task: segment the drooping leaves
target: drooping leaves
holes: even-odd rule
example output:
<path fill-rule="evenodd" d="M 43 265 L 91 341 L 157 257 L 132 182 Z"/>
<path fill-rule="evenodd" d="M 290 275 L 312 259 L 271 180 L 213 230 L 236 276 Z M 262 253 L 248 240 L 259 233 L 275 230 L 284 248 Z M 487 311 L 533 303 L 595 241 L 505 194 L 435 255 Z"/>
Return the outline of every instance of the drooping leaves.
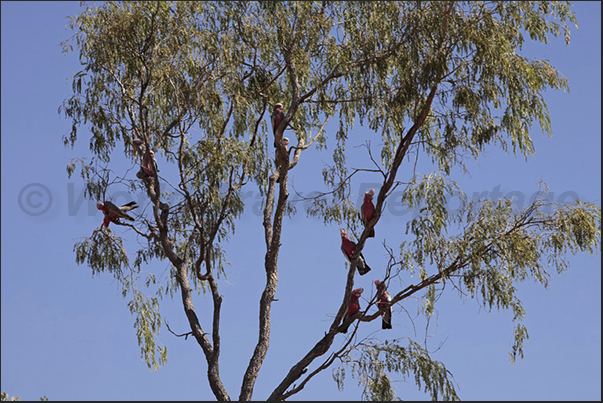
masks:
<path fill-rule="evenodd" d="M 181 292 L 191 328 L 211 364 L 219 327 L 221 299 L 213 276 L 227 275 L 227 243 L 246 207 L 243 196 L 248 186 L 256 186 L 268 212 L 269 176 L 280 164 L 276 162 L 269 117 L 272 106 L 281 101 L 289 115 L 286 133 L 300 148 L 314 139 L 318 149 L 332 148 L 332 164 L 323 167 L 324 193 L 315 198 L 309 213 L 329 224 L 344 224 L 354 236 L 362 232 L 352 190 L 359 172 L 374 174 L 384 185 L 376 204 L 382 208 L 394 185 L 403 187 L 403 203 L 420 212 L 408 224 L 409 239 L 402 242 L 398 272 L 419 272 L 417 290 L 426 289 L 422 313 L 430 318 L 437 309 L 438 286 L 451 280 L 489 309 L 511 309 L 515 326 L 511 357 L 523 356 L 522 346 L 528 335 L 521 321 L 525 313 L 516 292 L 517 283 L 532 278 L 547 287 L 550 264 L 560 273 L 567 268 L 566 253 L 598 252 L 600 244 L 600 207 L 582 202 L 553 207 L 539 200 L 521 212 L 509 200 L 469 202 L 449 175 L 468 158 L 477 158 L 490 146 L 526 156 L 535 152 L 530 133 L 537 124 L 545 135 L 551 135 L 551 124 L 543 93 L 548 89 L 568 90 L 568 82 L 548 61 L 532 60 L 521 53 L 525 37 L 546 43 L 551 36 L 564 35 L 569 44 L 569 23 L 576 23 L 567 2 L 550 2 L 137 2 L 133 1 L 88 6 L 70 21 L 75 36 L 62 44 L 65 52 L 77 50 L 83 69 L 72 76 L 72 93 L 58 111 L 72 121 L 72 129 L 62 140 L 71 148 L 87 128 L 92 161 L 79 160 L 86 198 L 99 201 L 112 189 L 123 186 L 130 192 L 145 192 L 150 200 L 139 221 L 128 226 L 138 242 L 131 262 L 122 239 L 106 228 L 95 230 L 90 238 L 75 243 L 76 262 L 91 267 L 93 273 L 109 272 L 119 280 L 132 312 L 143 359 L 152 370 L 167 362 L 167 350 L 157 339 L 161 324 L 159 300 Z M 433 398 L 458 399 L 448 370 L 411 339 L 403 348 L 398 342 L 363 346 L 356 360 L 348 362 L 364 388 L 364 397 L 376 400 L 394 400 L 392 373 L 411 378 Z M 193 290 L 210 294 L 215 308 L 211 343 L 185 294 Z M 157 175 L 131 177 L 117 169 L 140 166 L 142 157 L 133 154 L 135 138 L 157 157 Z M 412 165 L 411 156 L 428 155 L 438 171 L 427 174 L 397 168 Z M 347 149 L 365 143 L 372 165 L 368 168 L 353 165 Z M 282 398 L 290 384 L 305 373 L 302 364 L 280 385 L 275 397 Z M 169 266 L 164 277 L 140 272 L 156 260 Z M 216 397 L 227 400 L 217 373 L 207 371 Z M 330 116 L 336 121 L 335 130 L 311 140 Z M 368 138 L 359 139 L 353 129 L 359 125 L 370 130 Z M 391 291 L 397 303 L 416 291 Z M 461 207 L 451 212 L 447 199 L 459 196 Z M 142 290 L 155 288 L 155 297 L 148 297 Z M 295 214 L 295 208 L 284 203 L 287 214 Z M 246 383 L 252 387 L 255 377 L 246 375 Z M 69 176 L 75 171 L 75 162 L 67 166 Z"/>

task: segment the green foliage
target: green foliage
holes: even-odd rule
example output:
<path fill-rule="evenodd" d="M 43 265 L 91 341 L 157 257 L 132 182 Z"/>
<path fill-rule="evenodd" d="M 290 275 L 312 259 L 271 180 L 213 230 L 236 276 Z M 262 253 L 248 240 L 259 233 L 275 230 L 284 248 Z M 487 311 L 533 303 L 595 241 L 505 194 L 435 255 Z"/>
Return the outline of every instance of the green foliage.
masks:
<path fill-rule="evenodd" d="M 525 314 L 515 285 L 530 278 L 547 287 L 551 265 L 560 273 L 567 268 L 567 253 L 598 252 L 600 245 L 600 207 L 580 201 L 565 205 L 551 205 L 539 199 L 521 212 L 508 200 L 469 200 L 449 176 L 453 167 L 464 167 L 465 158 L 477 158 L 490 146 L 527 157 L 535 152 L 530 132 L 537 124 L 545 135 L 553 134 L 543 93 L 548 89 L 568 91 L 568 81 L 546 61 L 528 59 L 520 53 L 525 39 L 543 42 L 563 34 L 569 45 L 569 24 L 576 22 L 567 2 L 246 2 L 145 2 L 131 1 L 88 6 L 69 22 L 75 36 L 62 44 L 64 52 L 76 51 L 83 69 L 72 76 L 72 94 L 58 110 L 73 123 L 62 141 L 71 148 L 87 128 L 92 159 L 76 158 L 66 168 L 70 178 L 79 165 L 87 199 L 102 200 L 112 189 L 125 187 L 130 193 L 145 192 L 150 201 L 135 223 L 95 229 L 90 237 L 75 242 L 76 263 L 88 265 L 94 274 L 109 272 L 118 280 L 133 316 L 142 358 L 153 371 L 167 362 L 167 349 L 157 340 L 161 325 L 160 300 L 181 293 L 188 322 L 210 365 L 218 365 L 221 297 L 215 279 L 227 273 L 226 245 L 246 207 L 243 196 L 251 185 L 260 192 L 265 213 L 267 296 L 277 272 L 269 263 L 280 247 L 280 217 L 296 213 L 287 200 L 287 182 L 281 181 L 276 192 L 268 177 L 283 165 L 272 146 L 275 138 L 267 122 L 274 103 L 284 103 L 291 142 L 292 169 L 306 145 L 315 141 L 318 149 L 332 147 L 332 163 L 323 168 L 324 193 L 315 198 L 307 213 L 329 224 L 344 224 L 352 235 L 363 232 L 352 190 L 359 172 L 376 175 L 384 184 L 377 191 L 377 206 L 380 211 L 395 187 L 403 188 L 402 202 L 420 213 L 407 224 L 407 239 L 387 271 L 395 277 L 403 271 L 419 272 L 419 283 L 407 293 L 393 294 L 397 304 L 420 289 L 427 288 L 420 310 L 428 319 L 436 312 L 440 285 L 450 281 L 485 307 L 512 311 L 515 328 L 510 357 L 523 357 L 523 343 L 529 336 L 521 321 Z M 342 387 L 346 364 L 364 387 L 365 399 L 394 400 L 393 375 L 411 378 L 433 398 L 458 399 L 448 370 L 411 339 L 404 347 L 397 341 L 357 345 L 358 357 L 343 354 L 334 378 Z M 158 171 L 150 177 L 116 173 L 118 167 L 139 167 L 142 156 L 133 154 L 135 138 L 157 157 Z M 211 338 L 207 338 L 188 294 L 193 291 L 210 294 L 214 307 Z M 360 169 L 349 161 L 346 147 L 360 143 L 353 130 L 359 124 L 375 133 L 362 140 L 374 167 Z M 429 155 L 437 171 L 423 175 L 412 167 L 411 155 Z M 268 316 L 255 352 L 263 350 L 262 340 L 269 340 L 269 305 L 262 299 L 260 320 Z M 227 400 L 215 366 L 207 372 L 216 398 Z M 157 260 L 169 265 L 169 275 L 161 278 L 143 271 Z M 137 239 L 129 256 L 118 233 L 124 227 Z M 244 383 L 252 385 L 262 363 L 254 354 Z M 320 131 L 331 116 L 336 119 L 334 132 Z M 449 210 L 450 197 L 459 197 L 461 208 Z M 302 376 L 305 363 L 293 375 Z"/>
<path fill-rule="evenodd" d="M 167 346 L 156 345 L 155 338 L 155 334 L 158 334 L 161 326 L 161 317 L 159 311 L 159 301 L 155 298 L 149 298 L 135 289 L 133 298 L 128 304 L 131 313 L 137 317 L 134 326 L 137 330 L 136 333 L 139 346 L 141 346 L 141 356 L 147 364 L 149 368 L 156 371 L 162 365 L 167 364 Z"/>
<path fill-rule="evenodd" d="M 8 401 L 8 395 L 6 392 L 2 392 L 0 396 L 0 400 L 3 401 Z M 20 397 L 16 396 L 12 396 L 10 399 L 10 401 L 20 401 Z"/>
<path fill-rule="evenodd" d="M 0 401 L 9 401 L 9 396 L 6 392 L 2 392 L 0 395 Z M 10 396 L 10 401 L 20 401 L 20 397 L 18 396 L 12 396 L 11 398 Z M 48 401 L 49 399 L 45 396 L 39 398 L 42 401 Z"/>
<path fill-rule="evenodd" d="M 464 204 L 455 214 L 454 220 L 463 228 L 458 234 L 446 234 L 434 230 L 437 226 L 431 216 L 438 208 L 422 210 L 421 214 L 410 222 L 410 226 L 415 237 L 412 259 L 415 265 L 421 268 L 421 280 L 426 280 L 429 265 L 435 265 L 443 280 L 453 275 L 463 280 L 457 287 L 467 290 L 472 298 L 477 298 L 485 308 L 510 309 L 513 313 L 513 319 L 516 323 L 511 355 L 513 362 L 517 356 L 523 357 L 523 341 L 528 338 L 527 329 L 521 324 L 525 311 L 517 295 L 516 284 L 531 279 L 547 288 L 550 275 L 546 267 L 553 266 L 559 274 L 567 268 L 567 253 L 588 252 L 592 254 L 600 247 L 601 209 L 594 204 L 579 202 L 563 205 L 558 205 L 537 197 L 530 206 L 520 211 L 509 199 L 473 201 Z M 428 318 L 433 312 L 434 291 L 431 286 L 425 297 L 424 313 Z M 407 262 L 409 255 L 403 254 L 400 261 Z M 444 209 L 439 216 L 451 213 Z"/>
<path fill-rule="evenodd" d="M 93 275 L 106 271 L 112 272 L 117 279 L 123 278 L 123 268 L 129 266 L 129 260 L 121 238 L 115 236 L 108 228 L 102 227 L 94 231 L 91 237 L 76 242 L 74 246 L 74 251 L 76 254 L 76 264 L 85 264 L 91 268 Z"/>
<path fill-rule="evenodd" d="M 140 277 L 139 273 L 142 262 L 158 256 L 153 254 L 153 250 L 139 250 L 135 263 L 136 271 L 130 267 L 129 259 L 121 238 L 114 235 L 108 228 L 101 227 L 94 231 L 92 237 L 76 242 L 74 248 L 76 255 L 76 263 L 85 264 L 91 268 L 93 275 L 106 271 L 112 273 L 122 287 L 122 294 L 124 298 L 131 292 L 133 298 L 128 304 L 130 311 L 136 318 L 134 326 L 137 330 L 138 343 L 141 347 L 141 354 L 150 369 L 157 370 L 159 366 L 167 362 L 167 348 L 156 344 L 154 335 L 159 333 L 161 322 L 161 316 L 159 312 L 159 304 L 157 298 L 149 298 L 139 291 L 136 285 Z M 155 275 L 149 274 L 143 284 L 147 288 L 156 283 Z"/>
<path fill-rule="evenodd" d="M 428 352 L 410 338 L 406 347 L 401 345 L 402 340 L 393 340 L 389 342 L 374 344 L 363 344 L 359 349 L 357 358 L 346 357 L 341 362 L 352 369 L 352 378 L 358 379 L 359 384 L 364 387 L 363 397 L 368 400 L 383 401 L 402 400 L 397 398 L 390 376 L 397 374 L 401 375 L 403 379 L 413 378 L 416 385 L 430 395 L 433 401 L 439 398 L 446 400 L 460 400 L 456 393 L 452 379 L 452 375 L 442 363 L 431 359 Z M 342 366 L 333 371 L 333 376 L 341 390 L 345 379 L 345 371 Z"/>

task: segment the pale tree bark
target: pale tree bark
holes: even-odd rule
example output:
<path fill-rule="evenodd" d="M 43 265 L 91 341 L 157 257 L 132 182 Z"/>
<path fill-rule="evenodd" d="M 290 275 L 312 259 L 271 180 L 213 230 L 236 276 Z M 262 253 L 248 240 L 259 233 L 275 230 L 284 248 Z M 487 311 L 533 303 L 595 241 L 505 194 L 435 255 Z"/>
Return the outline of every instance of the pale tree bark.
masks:
<path fill-rule="evenodd" d="M 439 83 L 439 78 L 432 86 L 430 91 L 414 119 L 414 123 L 408 131 L 402 138 L 397 148 L 393 164 L 378 194 L 377 202 L 375 206 L 375 212 L 372 219 L 366 226 L 357 244 L 355 254 L 348 273 L 343 301 L 328 331 L 302 359 L 292 367 L 286 376 L 271 394 L 268 400 L 284 400 L 302 389 L 309 379 L 321 371 L 329 367 L 334 361 L 336 355 L 331 355 L 318 369 L 307 375 L 300 385 L 293 385 L 302 376 L 307 373 L 307 368 L 314 360 L 327 352 L 331 346 L 337 334 L 337 330 L 346 313 L 354 283 L 354 276 L 358 260 L 371 228 L 380 220 L 382 208 L 388 192 L 393 185 L 400 166 L 416 133 L 424 123 L 430 111 Z M 446 31 L 447 23 L 447 18 L 454 4 L 450 3 L 444 21 L 444 31 Z M 381 317 L 377 312 L 371 320 Z M 357 316 L 347 319 L 347 323 L 353 321 Z M 288 392 L 286 389 L 293 386 Z"/>
<path fill-rule="evenodd" d="M 107 80 L 115 83 L 104 104 L 93 99 L 91 110 L 81 109 L 77 99 L 69 109 L 76 122 L 96 118 L 96 153 L 101 158 L 115 147 L 115 139 L 122 135 L 127 149 L 134 137 L 140 140 L 140 161 L 164 150 L 166 159 L 177 162 L 179 177 L 174 185 L 157 173 L 139 176 L 150 199 L 151 215 L 141 219 L 148 232 L 123 222 L 150 243 L 141 256 L 169 260 L 176 277 L 157 292 L 179 291 L 190 331 L 183 336 L 192 335 L 205 356 L 209 386 L 217 400 L 231 400 L 220 375 L 222 297 L 216 279 L 223 270 L 221 244 L 228 237 L 244 205 L 238 191 L 252 178 L 265 193 L 263 219 L 265 249 L 264 260 L 265 283 L 259 302 L 258 338 L 242 380 L 239 401 L 252 400 L 255 384 L 270 347 L 272 306 L 278 286 L 278 267 L 284 221 L 289 202 L 288 173 L 301 162 L 301 155 L 321 136 L 329 118 L 341 112 L 334 171 L 325 173 L 325 183 L 333 186 L 336 201 L 351 202 L 351 198 L 337 192 L 351 188 L 351 177 L 358 171 L 381 172 L 383 181 L 377 193 L 373 218 L 364 226 L 348 269 L 343 298 L 325 333 L 277 384 L 267 400 L 285 400 L 301 391 L 313 377 L 364 348 L 354 340 L 360 323 L 380 319 L 384 310 L 449 277 L 466 275 L 472 256 L 463 253 L 472 246 L 451 238 L 445 258 L 436 257 L 438 273 L 428 276 L 420 259 L 421 281 L 393 294 L 390 303 L 371 314 L 366 313 L 377 302 L 373 297 L 365 310 L 346 318 L 359 258 L 371 231 L 380 221 L 386 201 L 399 184 L 403 164 L 415 149 L 425 145 L 426 154 L 439 159 L 439 169 L 446 172 L 462 153 L 479 149 L 483 141 L 465 133 L 472 124 L 488 135 L 486 123 L 476 120 L 462 125 L 460 139 L 442 139 L 442 127 L 472 114 L 491 114 L 452 97 L 463 95 L 459 87 L 486 86 L 481 94 L 485 103 L 494 101 L 483 94 L 494 93 L 498 86 L 487 81 L 524 78 L 514 70 L 504 72 L 506 60 L 494 46 L 485 50 L 501 64 L 472 59 L 486 36 L 476 35 L 464 18 L 479 20 L 493 10 L 482 7 L 475 16 L 466 17 L 454 2 L 412 3 L 370 2 L 335 8 L 326 1 L 320 4 L 296 2 L 279 4 L 239 2 L 206 6 L 198 3 L 134 3 L 133 11 L 108 2 L 109 13 L 91 21 L 97 25 L 107 22 L 115 10 L 112 30 L 100 29 L 92 43 L 109 43 L 108 49 L 86 50 L 99 56 L 93 67 L 101 72 L 92 96 L 104 92 Z M 369 142 L 366 149 L 377 170 L 358 169 L 348 177 L 343 154 L 353 123 L 360 115 L 384 140 L 382 167 L 373 159 Z M 495 249 L 518 232 L 542 224 L 526 215 L 506 230 L 491 236 L 474 255 L 503 253 Z M 281 124 L 265 138 L 261 128 L 270 98 L 277 98 L 288 110 Z M 212 330 L 207 333 L 195 311 L 193 289 L 209 293 L 213 316 L 203 323 Z M 325 213 L 325 220 L 346 221 L 355 230 L 355 209 L 348 204 L 339 211 L 324 205 L 315 210 Z M 319 129 L 314 135 L 296 131 L 297 143 L 286 149 L 282 140 L 286 129 L 299 129 L 298 122 Z M 372 12 L 406 19 L 399 25 L 379 24 Z M 433 253 L 440 243 L 422 247 L 423 235 L 414 229 L 417 252 Z M 330 352 L 343 324 L 354 329 L 342 339 L 343 347 Z M 263 37 L 252 25 L 263 18 L 274 23 Z M 188 52 L 191 36 L 204 47 L 197 61 L 194 52 Z M 263 147 L 275 143 L 274 172 Z M 200 18 L 225 7 L 224 21 Z M 504 66 L 483 78 L 476 69 Z M 102 264 L 117 266 L 103 254 L 91 253 Z M 105 119 L 104 109 L 118 103 L 116 115 Z M 220 49 L 220 41 L 234 45 L 232 55 Z M 104 132 L 108 120 L 122 132 Z M 494 7 L 503 18 L 505 3 L 494 3 Z M 144 307 L 138 313 L 159 315 L 157 310 Z M 178 201 L 168 206 L 168 193 L 175 193 Z M 516 37 L 507 32 L 501 47 Z M 241 10 L 250 11 L 250 19 L 239 18 Z M 521 141 L 510 123 L 513 141 Z M 532 89 L 538 96 L 542 86 L 534 84 Z M 198 138 L 194 130 L 207 131 Z M 436 229 L 434 239 L 444 238 Z M 413 198 L 411 184 L 406 191 Z M 386 279 L 392 267 L 388 263 Z"/>

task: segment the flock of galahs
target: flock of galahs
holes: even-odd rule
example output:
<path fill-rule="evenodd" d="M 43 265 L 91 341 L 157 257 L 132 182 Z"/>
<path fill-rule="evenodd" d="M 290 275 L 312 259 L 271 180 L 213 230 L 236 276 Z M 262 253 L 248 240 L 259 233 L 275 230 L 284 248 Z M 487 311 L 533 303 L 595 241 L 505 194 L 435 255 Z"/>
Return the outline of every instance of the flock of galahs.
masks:
<path fill-rule="evenodd" d="M 377 288 L 377 298 L 379 310 L 383 309 L 382 320 L 382 329 L 391 329 L 391 306 L 384 308 L 391 300 L 391 296 L 387 291 L 385 283 L 379 280 L 375 280 L 375 284 Z M 375 190 L 371 189 L 365 193 L 364 200 L 360 209 L 361 220 L 366 227 L 373 217 L 375 209 L 373 202 L 373 198 L 375 194 Z M 346 259 L 351 263 L 355 253 L 357 244 L 349 239 L 347 232 L 344 228 L 340 228 L 341 242 L 341 249 Z M 359 299 L 363 291 L 363 288 L 357 288 L 352 291 L 348 308 L 344 320 L 356 314 L 360 309 Z M 271 122 L 274 136 L 280 124 L 285 118 L 285 114 L 283 110 L 283 106 L 280 102 L 275 104 L 271 116 Z M 360 275 L 364 275 L 371 270 L 361 252 L 358 257 L 357 269 Z M 289 139 L 283 136 L 282 140 L 286 150 L 288 150 Z M 368 237 L 375 238 L 375 231 L 372 227 L 368 233 Z M 347 331 L 348 326 L 341 326 L 339 330 L 345 334 Z M 274 147 L 277 147 L 275 135 Z"/>
<path fill-rule="evenodd" d="M 127 213 L 139 206 L 133 201 L 118 207 L 110 201 L 97 202 L 97 208 L 102 211 L 104 215 L 103 226 L 107 228 L 111 222 L 118 223 L 120 218 L 131 221 L 135 220 Z M 158 171 L 156 161 L 152 150 L 147 150 L 145 144 L 137 137 L 133 142 L 132 152 L 134 156 L 140 155 L 142 158 L 140 171 L 137 175 L 141 180 L 144 176 L 151 177 Z M 361 206 L 361 219 L 365 227 L 373 217 L 375 208 L 372 200 L 376 191 L 372 189 L 365 192 L 363 204 Z M 341 242 L 341 249 L 346 259 L 351 263 L 357 244 L 349 239 L 346 230 L 340 227 Z M 348 308 L 344 320 L 355 315 L 360 309 L 359 299 L 364 289 L 357 288 L 352 291 Z M 392 298 L 387 290 L 385 283 L 379 280 L 374 281 L 377 288 L 377 304 L 380 311 Z M 284 118 L 285 114 L 281 103 L 276 103 L 271 116 L 271 121 L 274 134 Z M 392 312 L 390 305 L 382 313 L 382 329 L 392 329 L 391 319 Z M 371 270 L 361 252 L 360 254 L 357 267 L 360 275 L 364 275 Z M 287 151 L 289 141 L 287 137 L 283 137 L 283 143 Z M 367 237 L 375 237 L 375 232 L 373 227 Z M 341 333 L 346 333 L 349 326 L 340 327 Z M 276 147 L 276 140 L 274 146 Z"/>
<path fill-rule="evenodd" d="M 383 310 L 382 317 L 382 329 L 392 329 L 392 308 L 386 305 L 391 301 L 391 296 L 387 290 L 386 284 L 378 279 L 373 282 L 377 288 L 377 305 L 379 310 Z M 360 209 L 362 222 L 366 226 L 373 217 L 375 209 L 373 202 L 373 198 L 375 193 L 375 189 L 371 189 L 365 193 L 364 200 Z M 345 257 L 350 263 L 355 252 L 357 244 L 349 239 L 347 233 L 344 228 L 340 228 L 341 241 L 341 249 Z M 350 300 L 344 321 L 357 313 L 360 309 L 359 299 L 364 289 L 362 288 L 352 289 Z M 360 253 L 357 266 L 360 276 L 368 273 L 371 269 L 366 262 L 364 256 Z M 339 329 L 340 332 L 346 333 L 349 326 L 342 325 Z M 368 237 L 375 237 L 375 232 L 373 227 L 369 232 Z"/>
<path fill-rule="evenodd" d="M 140 165 L 140 169 L 136 176 L 141 179 L 145 179 L 153 176 L 159 171 L 153 150 L 147 148 L 148 146 L 139 138 L 135 138 L 132 142 L 132 147 L 131 151 L 133 156 L 140 156 L 141 160 Z M 107 228 L 111 222 L 116 223 L 121 218 L 131 221 L 135 220 L 126 212 L 138 207 L 135 201 L 131 202 L 119 207 L 108 200 L 103 202 L 97 202 L 97 208 L 102 211 L 104 215 L 103 226 Z M 271 118 L 274 133 L 284 118 L 283 106 L 281 103 L 277 103 L 274 108 Z M 289 138 L 283 137 L 284 150 L 288 150 Z"/>

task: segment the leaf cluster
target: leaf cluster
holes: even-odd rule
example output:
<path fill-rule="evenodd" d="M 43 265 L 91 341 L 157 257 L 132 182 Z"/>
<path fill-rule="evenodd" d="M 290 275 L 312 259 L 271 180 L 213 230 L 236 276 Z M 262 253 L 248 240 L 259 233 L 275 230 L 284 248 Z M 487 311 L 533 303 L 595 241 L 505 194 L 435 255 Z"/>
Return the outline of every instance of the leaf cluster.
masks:
<path fill-rule="evenodd" d="M 93 275 L 106 271 L 118 279 L 133 315 L 142 358 L 152 370 L 167 362 L 167 348 L 156 340 L 161 326 L 160 299 L 180 293 L 191 333 L 207 358 L 209 383 L 218 400 L 230 400 L 219 374 L 221 297 L 216 279 L 227 274 L 226 246 L 245 208 L 244 193 L 251 186 L 262 195 L 266 284 L 260 303 L 260 336 L 242 383 L 240 400 L 249 400 L 270 341 L 270 314 L 278 280 L 278 259 L 284 215 L 296 213 L 288 199 L 288 171 L 298 165 L 302 153 L 315 142 L 318 149 L 332 148 L 332 161 L 323 168 L 322 177 L 326 190 L 315 198 L 307 214 L 345 226 L 356 236 L 359 254 L 370 230 L 379 222 L 387 200 L 398 187 L 403 191 L 402 202 L 420 213 L 406 224 L 410 240 L 401 242 L 398 257 L 390 251 L 387 278 L 419 270 L 419 282 L 392 292 L 392 306 L 425 289 L 422 313 L 429 319 L 436 311 L 437 298 L 448 283 L 488 308 L 511 309 L 515 326 L 511 357 L 523 356 L 522 345 L 528 334 L 521 321 L 525 314 L 515 284 L 531 278 L 547 287 L 549 264 L 561 272 L 567 268 L 566 253 L 597 252 L 600 245 L 600 208 L 587 202 L 553 206 L 539 199 L 522 211 L 505 199 L 494 201 L 468 200 L 450 176 L 453 167 L 464 167 L 464 158 L 477 158 L 490 146 L 527 157 L 535 152 L 530 133 L 536 123 L 547 136 L 553 133 L 543 93 L 548 89 L 568 91 L 568 81 L 545 60 L 531 60 L 521 54 L 525 38 L 543 42 L 563 34 L 569 44 L 569 25 L 576 22 L 567 2 L 366 2 L 362 1 L 284 2 L 263 1 L 203 2 L 130 2 L 91 4 L 69 22 L 75 36 L 62 44 L 65 52 L 77 51 L 83 69 L 72 77 L 72 94 L 58 110 L 73 123 L 63 142 L 72 148 L 85 127 L 89 132 L 90 162 L 80 158 L 66 166 L 69 176 L 79 167 L 87 198 L 100 201 L 116 187 L 147 194 L 149 201 L 134 223 L 111 224 L 113 229 L 127 227 L 139 241 L 132 264 L 121 238 L 101 227 L 75 245 L 76 262 L 91 267 Z M 307 381 L 338 359 L 350 366 L 364 388 L 365 399 L 394 400 L 393 372 L 414 379 L 433 398 L 458 399 L 448 371 L 414 341 L 356 345 L 359 356 L 335 354 L 309 374 L 306 367 L 330 348 L 347 307 L 356 268 L 352 260 L 341 306 L 326 335 L 295 365 L 269 397 L 277 401 L 300 391 Z M 382 183 L 375 196 L 375 216 L 368 226 L 362 226 L 352 190 L 361 174 Z M 192 292 L 208 294 L 213 305 L 210 334 L 194 311 Z M 372 166 L 352 166 L 349 148 L 363 141 Z M 270 112 L 278 101 L 285 106 L 285 129 L 270 128 Z M 165 279 L 141 272 L 157 260 L 170 266 Z M 417 159 L 428 157 L 436 172 L 417 173 Z M 144 158 L 153 157 L 154 174 L 144 174 Z M 380 312 L 358 316 L 359 322 L 378 320 Z M 450 196 L 461 199 L 460 209 L 448 209 Z M 355 126 L 367 127 L 371 133 L 359 139 Z M 292 133 L 288 151 L 280 143 L 285 133 Z M 346 373 L 343 366 L 334 378 L 341 384 Z M 135 179 L 129 176 L 131 168 L 141 168 Z M 155 297 L 141 292 L 155 287 Z"/>

